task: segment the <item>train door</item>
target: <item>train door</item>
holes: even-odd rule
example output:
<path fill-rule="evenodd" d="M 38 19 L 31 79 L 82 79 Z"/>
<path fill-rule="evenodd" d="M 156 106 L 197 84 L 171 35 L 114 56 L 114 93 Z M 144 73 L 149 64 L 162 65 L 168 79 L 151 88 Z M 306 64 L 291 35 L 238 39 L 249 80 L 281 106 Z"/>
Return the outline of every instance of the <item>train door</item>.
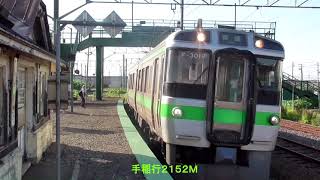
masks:
<path fill-rule="evenodd" d="M 17 81 L 17 85 L 18 95 L 17 93 L 18 102 L 17 107 L 18 105 L 18 123 L 19 135 L 20 143 L 19 141 L 19 146 L 22 150 L 24 157 L 26 154 L 26 140 L 27 130 L 25 126 L 26 122 L 26 69 L 24 68 L 19 68 L 18 71 L 17 75 L 18 75 Z"/>
<path fill-rule="evenodd" d="M 233 49 L 227 49 L 216 52 L 214 57 L 215 61 L 211 61 L 210 68 L 207 96 L 207 103 L 208 107 L 207 116 L 207 132 L 208 138 L 213 144 L 220 145 L 245 145 L 249 143 L 251 139 L 253 129 L 255 113 L 255 78 L 256 74 L 255 67 L 255 59 L 253 55 L 247 51 L 241 51 Z"/>

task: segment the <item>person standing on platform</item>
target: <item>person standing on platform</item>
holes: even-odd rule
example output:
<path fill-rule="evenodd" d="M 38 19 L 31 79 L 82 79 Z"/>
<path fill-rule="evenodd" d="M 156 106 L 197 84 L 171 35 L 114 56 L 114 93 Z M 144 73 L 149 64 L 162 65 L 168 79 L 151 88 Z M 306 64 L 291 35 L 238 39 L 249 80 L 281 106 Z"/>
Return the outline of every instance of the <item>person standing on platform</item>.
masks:
<path fill-rule="evenodd" d="M 79 93 L 79 95 L 81 99 L 81 105 L 84 109 L 85 107 L 85 97 L 86 91 L 85 93 L 86 89 L 85 91 L 85 86 L 83 85 Z"/>

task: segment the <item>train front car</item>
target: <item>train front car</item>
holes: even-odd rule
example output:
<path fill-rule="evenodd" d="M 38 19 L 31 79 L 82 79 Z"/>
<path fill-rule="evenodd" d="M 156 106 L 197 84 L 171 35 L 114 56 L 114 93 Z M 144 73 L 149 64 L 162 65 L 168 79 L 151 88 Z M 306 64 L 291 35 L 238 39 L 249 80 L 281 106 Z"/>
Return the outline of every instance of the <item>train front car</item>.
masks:
<path fill-rule="evenodd" d="M 189 151 L 191 146 L 209 150 L 212 156 L 212 163 L 217 164 L 225 161 L 238 167 L 243 167 L 247 173 L 260 179 L 268 179 L 271 159 L 271 152 L 275 147 L 279 126 L 281 95 L 281 66 L 284 56 L 284 50 L 281 44 L 273 40 L 252 32 L 248 32 L 226 29 L 213 29 L 215 30 L 181 31 L 169 37 L 166 41 L 167 46 L 163 88 L 160 112 L 162 133 L 162 138 L 166 145 L 166 159 L 169 164 L 174 164 L 182 155 Z M 190 154 L 201 153 L 193 150 Z"/>

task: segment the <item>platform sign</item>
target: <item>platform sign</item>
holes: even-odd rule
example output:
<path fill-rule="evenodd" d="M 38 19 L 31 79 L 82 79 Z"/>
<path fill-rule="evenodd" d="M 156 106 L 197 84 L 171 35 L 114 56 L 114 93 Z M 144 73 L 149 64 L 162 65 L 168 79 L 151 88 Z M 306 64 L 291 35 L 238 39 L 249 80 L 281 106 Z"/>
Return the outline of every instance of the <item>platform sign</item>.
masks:
<path fill-rule="evenodd" d="M 112 26 L 103 26 L 103 27 L 109 35 L 113 38 L 122 31 L 126 24 L 115 11 L 113 11 L 102 21 L 107 22 L 113 24 Z"/>
<path fill-rule="evenodd" d="M 74 26 L 77 30 L 83 37 L 87 37 L 94 29 L 97 26 L 82 26 L 74 25 Z M 95 22 L 95 21 L 87 11 L 83 11 L 75 20 L 76 21 L 86 21 Z"/>

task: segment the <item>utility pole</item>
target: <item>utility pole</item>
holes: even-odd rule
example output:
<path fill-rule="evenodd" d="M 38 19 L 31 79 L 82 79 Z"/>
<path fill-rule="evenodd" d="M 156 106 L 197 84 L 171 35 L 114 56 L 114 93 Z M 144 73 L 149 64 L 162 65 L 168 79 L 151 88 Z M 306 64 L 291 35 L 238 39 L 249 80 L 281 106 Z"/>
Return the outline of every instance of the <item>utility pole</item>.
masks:
<path fill-rule="evenodd" d="M 83 67 L 81 62 L 81 78 L 82 80 L 83 72 Z"/>
<path fill-rule="evenodd" d="M 320 72 L 319 67 L 319 62 L 317 62 L 317 78 L 318 90 L 317 88 L 318 92 L 318 109 L 320 109 L 320 87 L 319 76 Z"/>
<path fill-rule="evenodd" d="M 60 76 L 61 67 L 60 50 L 60 27 L 59 8 L 59 0 L 54 0 L 54 28 L 55 40 L 56 58 L 56 176 L 57 174 L 56 179 L 59 180 L 61 179 L 61 174 L 60 153 L 61 149 L 60 144 L 60 94 L 61 87 Z"/>
<path fill-rule="evenodd" d="M 125 77 L 125 56 L 123 53 L 123 58 L 122 62 L 123 60 L 122 64 L 123 62 L 122 69 L 122 76 L 121 81 L 122 79 L 122 84 L 121 88 L 125 87 L 125 79 L 124 81 Z"/>
<path fill-rule="evenodd" d="M 132 28 L 132 32 L 133 30 L 133 25 L 134 27 L 133 20 L 133 0 L 131 4 L 131 10 L 132 12 L 131 16 L 132 15 L 131 20 Z"/>
<path fill-rule="evenodd" d="M 294 94 L 295 86 L 294 71 L 294 62 L 292 62 L 292 73 L 291 74 L 293 82 L 292 87 L 292 109 L 294 109 Z"/>
<path fill-rule="evenodd" d="M 86 91 L 88 87 L 88 76 L 89 62 L 90 54 L 91 56 L 92 52 L 90 52 L 90 47 L 88 47 L 88 52 L 84 54 L 88 55 L 87 56 L 87 63 L 86 68 L 86 72 L 85 76 L 86 74 L 86 80 L 85 87 Z"/>
<path fill-rule="evenodd" d="M 181 11 L 181 30 L 183 30 L 184 22 L 184 0 L 181 0 L 181 5 L 180 3 Z"/>
<path fill-rule="evenodd" d="M 70 94 L 71 98 L 70 100 L 71 112 L 73 112 L 73 108 L 74 104 L 73 99 L 73 76 L 74 62 L 70 62 L 70 86 L 71 92 Z"/>
<path fill-rule="evenodd" d="M 236 21 L 237 13 L 237 4 L 235 2 L 235 18 L 234 16 L 235 20 L 234 18 L 235 21 L 234 24 L 235 22 L 234 26 L 236 30 L 236 25 L 237 19 Z"/>
<path fill-rule="evenodd" d="M 302 64 L 299 64 L 300 67 L 299 68 L 301 77 L 300 78 L 300 87 L 302 91 L 303 89 L 302 90 L 303 86 L 302 88 L 303 80 L 303 68 Z"/>
<path fill-rule="evenodd" d="M 127 83 L 128 78 L 127 71 L 128 73 L 127 68 L 127 58 L 125 58 L 125 88 L 127 88 L 127 87 L 128 81 Z"/>
<path fill-rule="evenodd" d="M 119 68 L 121 79 L 120 83 L 121 83 L 120 87 L 122 88 L 122 78 L 123 80 L 122 73 L 121 64 L 119 64 Z"/>
<path fill-rule="evenodd" d="M 300 76 L 302 82 L 303 80 L 303 68 L 302 64 L 299 64 L 300 68 L 299 66 L 299 69 L 301 73 L 300 72 L 301 78 Z"/>

